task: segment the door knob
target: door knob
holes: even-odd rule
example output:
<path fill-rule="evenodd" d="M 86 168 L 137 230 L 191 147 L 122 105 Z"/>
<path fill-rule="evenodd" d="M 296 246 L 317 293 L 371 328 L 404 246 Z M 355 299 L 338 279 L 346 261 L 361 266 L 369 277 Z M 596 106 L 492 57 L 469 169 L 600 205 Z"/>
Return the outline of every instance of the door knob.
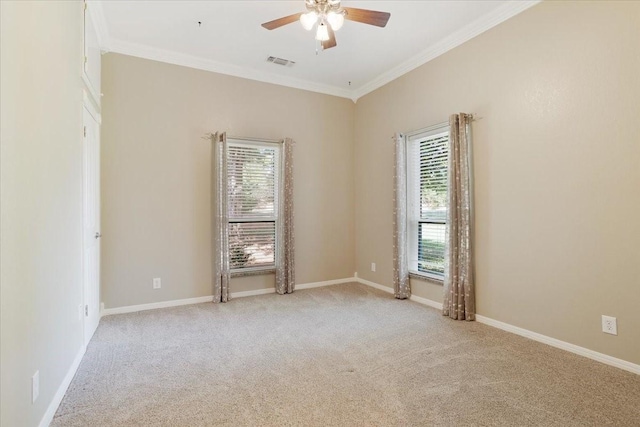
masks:
<path fill-rule="evenodd" d="M 95 233 L 95 238 L 97 239 L 101 237 L 102 235 L 98 232 Z"/>

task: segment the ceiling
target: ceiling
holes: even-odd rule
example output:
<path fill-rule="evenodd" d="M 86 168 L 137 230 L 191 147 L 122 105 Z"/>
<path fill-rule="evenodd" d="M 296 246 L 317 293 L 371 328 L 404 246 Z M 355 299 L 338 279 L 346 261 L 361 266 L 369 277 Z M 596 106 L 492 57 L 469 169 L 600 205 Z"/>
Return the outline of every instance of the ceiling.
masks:
<path fill-rule="evenodd" d="M 386 27 L 380 28 L 348 20 L 336 34 L 338 46 L 318 53 L 313 31 L 307 33 L 298 21 L 273 31 L 262 28 L 260 24 L 283 16 L 305 11 L 304 0 L 284 1 L 165 1 L 147 1 L 111 0 L 89 2 L 89 10 L 98 30 L 102 50 L 115 52 L 344 97 L 354 100 L 530 7 L 538 1 L 356 1 L 342 0 L 343 6 L 391 12 L 391 17 Z M 293 66 L 281 66 L 266 61 L 270 55 L 296 62 Z"/>

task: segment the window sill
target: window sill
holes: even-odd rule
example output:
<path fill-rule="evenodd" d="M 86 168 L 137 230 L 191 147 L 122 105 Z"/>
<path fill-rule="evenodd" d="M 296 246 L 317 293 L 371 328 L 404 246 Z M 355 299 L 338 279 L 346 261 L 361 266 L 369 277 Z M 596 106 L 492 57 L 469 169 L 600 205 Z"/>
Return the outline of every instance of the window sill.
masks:
<path fill-rule="evenodd" d="M 238 277 L 242 277 L 259 275 L 272 274 L 276 272 L 276 269 L 273 267 L 264 268 L 240 270 L 231 271 L 229 275 L 233 278 Z"/>
<path fill-rule="evenodd" d="M 425 274 L 426 273 L 409 272 L 409 277 L 413 279 L 417 279 L 426 281 L 441 285 L 443 285 L 444 281 L 443 277 L 436 276 Z"/>

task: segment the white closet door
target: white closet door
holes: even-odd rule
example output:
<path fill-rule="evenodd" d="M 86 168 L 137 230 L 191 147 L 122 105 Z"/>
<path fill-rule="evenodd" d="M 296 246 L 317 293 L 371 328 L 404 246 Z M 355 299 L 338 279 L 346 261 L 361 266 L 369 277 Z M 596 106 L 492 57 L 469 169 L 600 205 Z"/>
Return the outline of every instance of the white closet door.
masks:
<path fill-rule="evenodd" d="M 84 252 L 83 268 L 84 274 L 84 332 L 85 344 L 88 344 L 98 325 L 100 318 L 100 244 L 101 238 L 100 223 L 100 126 L 93 114 L 85 106 L 84 113 L 84 162 L 83 179 L 84 183 L 83 194 Z"/>

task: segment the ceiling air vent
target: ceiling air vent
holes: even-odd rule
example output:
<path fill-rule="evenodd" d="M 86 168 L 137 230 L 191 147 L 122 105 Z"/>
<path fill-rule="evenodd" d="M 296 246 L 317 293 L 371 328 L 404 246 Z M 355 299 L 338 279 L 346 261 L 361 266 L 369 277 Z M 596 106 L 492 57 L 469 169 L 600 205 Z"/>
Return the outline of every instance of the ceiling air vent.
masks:
<path fill-rule="evenodd" d="M 295 63 L 296 62 L 288 60 L 272 56 L 267 57 L 267 62 L 270 62 L 279 65 L 292 67 Z"/>

